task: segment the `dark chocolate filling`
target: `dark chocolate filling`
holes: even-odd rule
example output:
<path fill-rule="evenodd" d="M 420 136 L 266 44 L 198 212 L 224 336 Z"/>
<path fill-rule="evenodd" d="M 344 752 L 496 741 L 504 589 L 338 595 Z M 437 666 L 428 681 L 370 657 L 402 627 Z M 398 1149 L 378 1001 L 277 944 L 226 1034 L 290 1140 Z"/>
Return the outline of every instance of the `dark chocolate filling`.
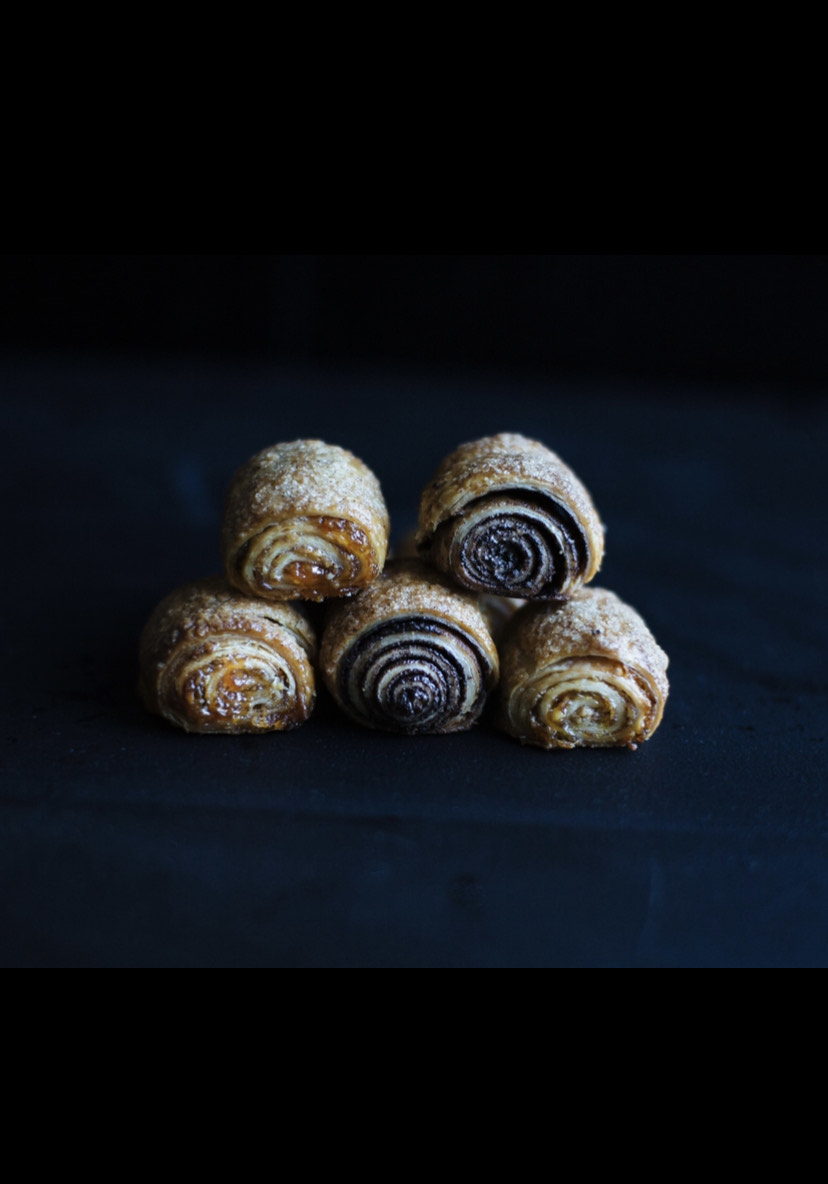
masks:
<path fill-rule="evenodd" d="M 585 572 L 588 559 L 587 540 L 578 520 L 555 499 L 537 493 L 533 498 L 517 496 L 510 490 L 477 498 L 465 506 L 461 513 L 438 527 L 432 552 L 448 554 L 451 574 L 466 586 L 482 592 L 542 599 L 556 599 L 571 575 Z M 492 501 L 492 512 L 465 536 L 462 545 L 455 538 L 464 517 L 476 513 L 486 501 Z M 530 510 L 540 511 L 555 521 L 564 539 L 564 547 L 552 531 L 535 518 L 521 516 L 520 505 Z M 521 504 L 498 511 L 495 505 L 504 497 Z"/>
<path fill-rule="evenodd" d="M 338 682 L 340 699 L 360 721 L 374 727 L 413 734 L 445 731 L 462 718 L 476 718 L 482 708 L 486 693 L 486 673 L 488 665 L 471 638 L 460 630 L 424 616 L 414 615 L 383 622 L 368 630 L 354 642 L 340 664 Z M 461 709 L 467 695 L 466 675 L 463 665 L 450 648 L 454 643 L 474 653 L 480 673 L 472 705 L 465 712 Z"/>

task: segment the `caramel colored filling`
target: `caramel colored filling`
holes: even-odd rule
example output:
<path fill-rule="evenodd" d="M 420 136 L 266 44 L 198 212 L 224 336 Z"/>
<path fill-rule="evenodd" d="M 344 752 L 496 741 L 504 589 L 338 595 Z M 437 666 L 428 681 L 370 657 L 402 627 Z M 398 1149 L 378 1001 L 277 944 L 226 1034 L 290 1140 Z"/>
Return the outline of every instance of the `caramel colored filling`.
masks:
<path fill-rule="evenodd" d="M 299 598 L 313 600 L 352 595 L 367 585 L 379 574 L 380 564 L 366 532 L 354 522 L 341 518 L 321 516 L 299 518 L 272 524 L 247 541 L 239 550 L 234 568 L 238 586 L 253 594 L 276 599 Z"/>
<path fill-rule="evenodd" d="M 650 735 L 660 720 L 659 699 L 643 673 L 623 663 L 601 656 L 585 656 L 559 660 L 537 671 L 526 683 L 511 690 L 506 697 L 510 731 L 525 740 L 545 747 L 573 748 L 580 747 L 635 746 Z"/>
<path fill-rule="evenodd" d="M 190 732 L 253 732 L 291 729 L 306 720 L 313 706 L 314 690 L 312 670 L 303 652 L 231 633 L 217 635 L 201 645 L 184 647 L 164 671 L 158 689 L 159 710 L 167 719 Z"/>

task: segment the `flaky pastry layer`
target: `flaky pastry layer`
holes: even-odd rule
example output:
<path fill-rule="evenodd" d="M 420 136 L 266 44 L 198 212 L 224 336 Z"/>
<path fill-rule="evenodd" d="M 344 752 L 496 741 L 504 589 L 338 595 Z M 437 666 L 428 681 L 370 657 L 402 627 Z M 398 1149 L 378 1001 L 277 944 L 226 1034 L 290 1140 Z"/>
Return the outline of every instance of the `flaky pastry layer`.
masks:
<path fill-rule="evenodd" d="M 497 726 L 525 743 L 551 748 L 626 746 L 633 748 L 651 736 L 661 722 L 669 688 L 667 676 L 668 659 L 639 614 L 608 589 L 582 588 L 565 605 L 528 604 L 518 611 L 507 625 L 500 643 L 501 677 L 496 716 Z"/>
<path fill-rule="evenodd" d="M 468 729 L 478 720 L 488 694 L 497 682 L 499 662 L 485 616 L 472 595 L 452 586 L 445 578 L 417 559 L 391 560 L 382 575 L 354 600 L 328 605 L 320 648 L 320 669 L 326 684 L 341 709 L 353 719 L 367 727 L 413 734 L 446 733 Z"/>
<path fill-rule="evenodd" d="M 314 662 L 317 650 L 315 633 L 304 612 L 295 604 L 271 603 L 248 597 L 229 587 L 222 577 L 207 577 L 178 588 L 160 602 L 142 632 L 139 655 L 139 690 L 146 708 L 191 733 L 259 733 L 292 729 L 310 717 L 315 701 Z"/>
<path fill-rule="evenodd" d="M 559 456 L 539 442 L 514 433 L 503 433 L 463 444 L 445 459 L 422 494 L 416 540 L 419 554 L 469 589 L 496 595 L 532 599 L 566 599 L 581 585 L 590 581 L 599 570 L 604 550 L 604 529 L 586 488 Z"/>
<path fill-rule="evenodd" d="M 317 601 L 333 597 L 352 596 L 373 581 L 383 568 L 388 548 L 389 518 L 379 483 L 372 471 L 348 450 L 317 440 L 298 440 L 267 447 L 244 464 L 235 475 L 228 491 L 221 535 L 222 562 L 227 580 L 241 591 L 270 600 L 300 599 Z"/>

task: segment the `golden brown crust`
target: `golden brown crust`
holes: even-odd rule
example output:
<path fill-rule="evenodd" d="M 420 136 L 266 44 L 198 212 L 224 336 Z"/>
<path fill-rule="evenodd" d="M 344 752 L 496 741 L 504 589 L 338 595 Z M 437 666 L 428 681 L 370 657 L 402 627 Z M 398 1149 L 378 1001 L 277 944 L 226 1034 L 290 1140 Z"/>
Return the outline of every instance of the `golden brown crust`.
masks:
<path fill-rule="evenodd" d="M 191 582 L 173 591 L 158 604 L 142 632 L 139 655 L 139 691 L 146 708 L 191 733 L 257 733 L 290 729 L 304 722 L 312 712 L 315 696 L 313 664 L 316 654 L 316 635 L 304 612 L 297 605 L 250 598 L 229 587 L 223 577 L 209 577 Z"/>
<path fill-rule="evenodd" d="M 503 433 L 463 444 L 443 460 L 421 498 L 417 539 L 418 552 L 465 587 L 487 593 L 531 599 L 566 599 L 578 586 L 591 580 L 600 568 L 604 549 L 604 529 L 587 490 L 562 459 L 540 442 L 514 433 Z"/>
<path fill-rule="evenodd" d="M 320 669 L 326 684 L 339 706 L 352 718 L 368 727 L 411 733 L 443 733 L 468 729 L 477 721 L 489 691 L 497 683 L 499 659 L 485 617 L 475 597 L 451 585 L 444 577 L 417 559 L 391 560 L 382 575 L 353 601 L 329 604 L 320 647 Z"/>
<path fill-rule="evenodd" d="M 227 580 L 243 592 L 270 600 L 306 599 L 314 600 L 353 595 L 374 580 L 383 567 L 388 549 L 389 519 L 378 480 L 363 462 L 345 449 L 316 440 L 299 440 L 270 446 L 249 459 L 235 474 L 228 492 L 221 537 L 222 559 Z"/>
<path fill-rule="evenodd" d="M 606 588 L 583 588 L 565 605 L 530 604 L 517 612 L 508 626 L 500 645 L 501 681 L 496 718 L 499 727 L 524 742 L 548 748 L 596 747 L 625 745 L 632 747 L 651 736 L 661 722 L 669 688 L 667 673 L 668 659 L 639 614 Z"/>

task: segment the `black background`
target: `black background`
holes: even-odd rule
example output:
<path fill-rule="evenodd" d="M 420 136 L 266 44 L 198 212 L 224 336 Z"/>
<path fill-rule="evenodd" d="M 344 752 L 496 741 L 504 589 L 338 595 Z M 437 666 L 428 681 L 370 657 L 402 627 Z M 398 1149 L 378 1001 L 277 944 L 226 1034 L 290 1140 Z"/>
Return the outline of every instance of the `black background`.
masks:
<path fill-rule="evenodd" d="M 772 384 L 812 396 L 828 380 L 828 255 L 448 255 L 442 256 L 264 255 L 5 255 L 0 295 L 0 346 L 179 355 L 196 353 L 247 360 L 252 356 L 306 363 L 364 362 L 565 376 L 698 381 Z"/>
<path fill-rule="evenodd" d="M 0 958 L 6 966 L 567 966 L 824 965 L 828 960 L 828 815 L 825 796 L 826 500 L 828 275 L 825 256 L 561 255 L 521 256 L 5 255 L 0 274 L 0 393 L 8 439 L 2 486 L 8 527 L 3 595 L 4 648 Z M 420 490 L 443 455 L 461 441 L 500 430 L 520 430 L 553 446 L 587 483 L 607 525 L 607 555 L 599 580 L 640 609 L 671 658 L 671 695 L 661 729 L 640 751 L 548 753 L 522 748 L 485 724 L 463 736 L 410 739 L 365 732 L 342 720 L 323 694 L 313 719 L 294 734 L 256 738 L 189 737 L 144 714 L 134 695 L 136 636 L 156 601 L 177 583 L 218 568 L 217 533 L 224 490 L 235 467 L 268 442 L 317 435 L 355 450 L 381 477 L 396 539 L 413 524 Z"/>

